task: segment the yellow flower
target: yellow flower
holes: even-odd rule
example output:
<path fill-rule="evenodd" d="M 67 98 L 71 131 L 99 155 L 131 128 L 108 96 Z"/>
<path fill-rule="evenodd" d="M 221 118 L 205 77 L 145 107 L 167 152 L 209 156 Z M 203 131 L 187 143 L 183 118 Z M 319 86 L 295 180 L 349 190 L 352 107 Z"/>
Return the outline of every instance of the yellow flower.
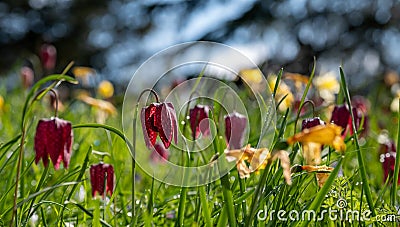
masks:
<path fill-rule="evenodd" d="M 317 172 L 316 177 L 319 187 L 322 187 L 329 176 L 329 174 L 333 169 L 332 167 L 318 166 L 321 162 L 321 149 L 322 145 L 328 145 L 334 147 L 335 150 L 340 151 L 344 151 L 346 147 L 342 137 L 341 136 L 342 128 L 334 124 L 330 124 L 326 125 L 320 125 L 305 129 L 301 132 L 296 134 L 288 139 L 287 143 L 292 144 L 299 141 L 302 145 L 303 151 L 303 156 L 307 165 L 300 168 L 309 172 Z"/>
<path fill-rule="evenodd" d="M 342 128 L 334 124 L 329 124 L 325 125 L 319 125 L 308 129 L 304 129 L 302 132 L 296 134 L 288 139 L 287 141 L 290 145 L 296 142 L 299 142 L 303 144 L 314 143 L 321 145 L 327 145 L 332 146 L 335 150 L 340 151 L 344 151 L 346 148 L 346 146 L 341 135 Z"/>
<path fill-rule="evenodd" d="M 239 75 L 248 83 L 252 83 L 257 84 L 262 82 L 263 75 L 262 74 L 258 68 L 254 69 L 244 69 L 239 72 Z"/>
<path fill-rule="evenodd" d="M 333 72 L 329 72 L 325 74 L 318 77 L 314 78 L 313 82 L 321 98 L 323 98 L 326 102 L 330 103 L 335 101 L 335 95 L 339 93 L 340 87 L 340 85 L 334 73 Z"/>
<path fill-rule="evenodd" d="M 267 148 L 261 148 L 259 149 L 251 148 L 250 144 L 249 144 L 241 149 L 229 150 L 225 150 L 226 159 L 230 162 L 236 161 L 237 170 L 239 174 L 240 178 L 248 178 L 251 172 L 257 172 L 262 169 L 265 169 L 266 166 L 274 161 L 274 160 L 279 159 L 281 160 L 281 165 L 283 169 L 284 178 L 289 185 L 291 184 L 290 171 L 290 161 L 287 152 L 281 150 L 270 153 Z M 247 163 L 250 163 L 249 167 Z"/>
<path fill-rule="evenodd" d="M 287 108 L 291 107 L 294 102 L 294 97 L 291 91 L 289 86 L 281 80 L 278 86 L 275 96 L 275 101 L 278 102 L 280 102 L 284 97 L 284 99 L 278 108 L 280 112 L 286 111 Z M 270 89 L 273 90 L 275 86 L 277 78 L 275 75 L 272 75 L 268 77 L 268 81 Z"/>
<path fill-rule="evenodd" d="M 264 90 L 266 85 L 265 84 L 263 79 L 263 75 L 261 71 L 257 68 L 253 68 L 255 69 L 244 69 L 239 72 L 239 75 L 245 82 L 251 88 L 257 91 L 261 91 Z"/>
<path fill-rule="evenodd" d="M 106 99 L 112 97 L 114 93 L 114 88 L 111 82 L 107 81 L 108 80 L 105 80 L 101 81 L 98 87 L 97 91 L 99 95 Z"/>
<path fill-rule="evenodd" d="M 4 99 L 0 94 L 0 110 L 1 112 L 4 108 Z"/>

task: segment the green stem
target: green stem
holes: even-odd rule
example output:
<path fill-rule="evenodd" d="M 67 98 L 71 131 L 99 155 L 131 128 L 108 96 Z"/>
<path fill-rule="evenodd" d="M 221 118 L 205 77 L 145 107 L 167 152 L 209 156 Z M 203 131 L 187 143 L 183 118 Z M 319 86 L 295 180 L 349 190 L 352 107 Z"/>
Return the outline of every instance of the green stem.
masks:
<path fill-rule="evenodd" d="M 256 187 L 256 188 L 252 201 L 250 208 L 250 212 L 245 222 L 245 227 L 247 227 L 251 226 L 251 222 L 253 219 L 253 217 L 255 217 L 257 209 L 259 205 L 259 198 L 263 190 L 262 190 L 266 184 L 268 173 L 269 173 L 270 165 L 267 165 L 262 174 L 259 182 Z"/>
<path fill-rule="evenodd" d="M 294 134 L 296 133 L 297 123 L 300 116 L 301 111 L 305 101 L 305 99 L 307 95 L 309 89 L 312 83 L 313 78 L 315 74 L 316 64 L 316 60 L 314 56 L 314 62 L 311 74 L 310 75 L 309 79 L 304 92 L 303 93 L 299 107 L 297 111 L 296 120 L 295 119 L 294 130 Z"/>
<path fill-rule="evenodd" d="M 113 127 L 112 126 L 95 123 L 82 123 L 84 124 L 80 124 L 74 125 L 72 127 L 73 129 L 84 128 L 101 128 L 112 132 L 119 136 L 121 139 L 125 141 L 129 149 L 131 156 L 133 153 L 133 146 L 121 131 Z"/>
<path fill-rule="evenodd" d="M 356 148 L 356 149 L 361 176 L 363 184 L 363 189 L 365 190 L 365 194 L 368 205 L 372 215 L 374 216 L 376 215 L 372 198 L 371 192 L 368 181 L 363 157 L 361 151 L 358 139 L 354 115 L 352 108 L 350 96 L 345 77 L 342 67 L 340 67 L 340 73 L 343 91 L 348 105 L 349 106 L 349 110 L 351 115 L 353 132 L 353 137 Z"/>
<path fill-rule="evenodd" d="M 14 218 L 17 214 L 17 204 L 19 179 L 20 179 L 20 173 L 22 161 L 23 152 L 24 146 L 23 146 L 25 139 L 25 129 L 24 127 L 21 136 L 21 141 L 18 159 L 17 166 L 17 173 L 15 187 L 13 205 L 13 211 L 10 223 L 10 227 L 13 226 L 13 220 Z M 16 221 L 15 226 L 18 226 L 18 221 L 16 218 Z"/>
<path fill-rule="evenodd" d="M 393 187 L 391 193 L 391 201 L 393 208 L 397 203 L 397 187 L 399 175 L 400 165 L 400 150 L 399 152 L 400 144 L 400 112 L 399 110 L 398 117 L 398 128 L 397 143 L 396 158 L 395 163 L 395 167 L 393 177 L 393 184 L 392 182 Z M 399 99 L 399 103 L 400 105 L 400 101 Z"/>
<path fill-rule="evenodd" d="M 177 225 L 179 226 L 183 226 L 184 217 L 186 205 L 187 192 L 188 188 L 186 185 L 189 178 L 189 171 L 190 170 L 186 169 L 190 167 L 190 157 L 188 152 L 186 152 L 186 157 L 184 157 L 185 161 L 184 166 L 186 166 L 184 171 L 183 182 L 184 182 L 181 189 L 180 194 L 180 198 L 178 210 L 178 217 L 177 221 L 178 221 Z"/>
<path fill-rule="evenodd" d="M 344 158 L 340 158 L 334 170 L 331 172 L 329 177 L 310 205 L 310 206 L 306 208 L 306 210 L 310 210 L 317 211 L 320 207 L 325 198 L 325 197 L 332 185 L 340 169 L 343 159 Z M 299 223 L 300 227 L 305 227 L 309 225 L 310 219 L 303 220 L 305 221 Z"/>
<path fill-rule="evenodd" d="M 132 159 L 132 210 L 132 214 L 131 225 L 132 223 L 134 227 L 136 222 L 135 203 L 135 147 L 136 141 L 134 138 L 133 142 L 133 144 L 131 144 L 125 135 L 119 130 L 111 126 L 101 124 L 93 123 L 87 123 L 83 124 L 73 125 L 73 128 L 102 128 L 112 132 L 119 136 L 121 139 L 125 141 L 129 149 Z M 133 121 L 134 123 L 133 127 L 134 137 L 135 139 L 136 126 L 135 121 L 136 123 L 136 116 Z M 137 106 L 135 116 L 138 114 L 137 113 Z"/>
<path fill-rule="evenodd" d="M 208 206 L 208 202 L 207 202 L 205 186 L 203 185 L 204 186 L 199 186 L 199 195 L 200 199 L 201 207 L 202 210 L 205 223 L 205 226 L 210 227 L 214 226 L 212 224 L 212 223 L 210 211 Z"/>
<path fill-rule="evenodd" d="M 43 184 L 46 178 L 49 168 L 50 164 L 48 164 L 45 168 L 44 172 L 43 172 L 41 177 L 37 185 L 34 193 L 37 193 L 39 191 Z M 31 215 L 30 215 L 33 205 L 35 201 L 36 197 L 32 199 L 28 210 L 24 225 L 28 222 L 28 220 Z"/>
<path fill-rule="evenodd" d="M 135 175 L 136 163 L 135 159 L 136 145 L 136 123 L 138 112 L 139 106 L 139 102 L 137 102 L 134 114 L 133 122 L 133 126 L 132 149 L 131 153 L 132 157 L 131 161 L 132 161 L 131 169 L 132 175 L 132 187 L 131 191 L 132 195 L 131 210 L 132 217 L 131 221 L 131 225 L 134 226 L 136 225 L 137 217 L 136 219 L 135 194 Z"/>
<path fill-rule="evenodd" d="M 229 174 L 225 174 L 221 179 L 221 181 L 223 192 L 223 196 L 225 201 L 228 214 L 228 217 L 229 225 L 232 227 L 236 226 L 236 222 L 235 211 L 233 200 L 233 195 L 230 186 L 229 178 Z"/>
<path fill-rule="evenodd" d="M 240 179 L 239 173 L 238 176 L 240 191 L 241 195 L 245 194 L 246 190 L 246 188 L 245 181 L 242 179 Z M 247 209 L 246 208 L 246 202 L 244 199 L 242 202 L 242 217 L 244 221 L 246 218 Z"/>

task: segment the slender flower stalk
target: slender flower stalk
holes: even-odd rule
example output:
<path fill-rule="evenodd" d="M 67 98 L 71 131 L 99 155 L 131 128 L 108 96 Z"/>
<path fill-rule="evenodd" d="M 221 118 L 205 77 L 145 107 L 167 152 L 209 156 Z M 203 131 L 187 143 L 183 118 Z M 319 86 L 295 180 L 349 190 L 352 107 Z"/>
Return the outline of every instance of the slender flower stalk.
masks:
<path fill-rule="evenodd" d="M 11 226 L 15 224 L 18 225 L 18 220 L 14 223 L 14 218 L 17 214 L 17 201 L 18 195 L 19 181 L 23 182 L 23 178 L 20 179 L 21 170 L 23 171 L 22 163 L 24 158 L 23 153 L 24 144 L 26 133 L 26 116 L 30 111 L 34 102 L 40 99 L 44 94 L 46 92 L 59 85 L 61 81 L 66 81 L 70 83 L 76 84 L 77 81 L 70 77 L 64 75 L 70 68 L 74 64 L 71 61 L 60 75 L 54 75 L 46 77 L 37 82 L 32 88 L 28 94 L 24 104 L 21 120 L 21 135 L 20 139 L 21 142 L 19 146 L 19 154 L 17 164 L 17 171 L 15 187 L 14 193 L 13 210 L 10 225 Z M 57 80 L 54 82 L 43 91 L 38 93 L 35 97 L 33 97 L 34 93 L 39 89 L 39 87 L 49 81 L 54 81 L 52 80 Z M 25 187 L 20 187 L 20 196 L 24 196 L 23 188 Z"/>

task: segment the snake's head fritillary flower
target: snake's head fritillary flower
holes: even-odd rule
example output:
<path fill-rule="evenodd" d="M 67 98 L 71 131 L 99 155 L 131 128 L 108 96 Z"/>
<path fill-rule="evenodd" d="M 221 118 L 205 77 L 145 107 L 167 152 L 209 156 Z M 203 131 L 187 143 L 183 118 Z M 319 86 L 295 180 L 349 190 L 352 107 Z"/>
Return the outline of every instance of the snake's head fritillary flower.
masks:
<path fill-rule="evenodd" d="M 34 148 L 36 153 L 35 162 L 38 163 L 42 159 L 45 166 L 47 167 L 49 156 L 53 164 L 55 169 L 57 170 L 62 160 L 65 168 L 68 168 L 69 163 L 71 155 L 73 138 L 73 133 L 70 121 L 67 121 L 56 117 L 49 119 L 44 119 L 40 120 L 37 127 L 35 136 L 34 141 Z"/>
<path fill-rule="evenodd" d="M 196 105 L 194 108 L 190 109 L 189 118 L 190 116 L 190 124 L 192 132 L 192 138 L 195 139 L 200 135 L 200 133 L 204 136 L 209 135 L 210 133 L 209 123 L 208 120 L 210 107 L 203 105 Z"/>
<path fill-rule="evenodd" d="M 239 113 L 235 112 L 234 112 L 230 114 L 229 114 L 224 117 L 225 121 L 225 132 L 226 140 L 228 141 L 229 149 L 239 149 L 242 147 L 247 123 L 247 118 L 243 115 Z"/>
<path fill-rule="evenodd" d="M 342 105 L 338 106 L 335 106 L 333 111 L 332 112 L 331 118 L 330 122 L 335 124 L 345 129 L 347 128 L 349 121 L 349 117 L 351 121 L 351 119 L 350 112 L 347 105 Z M 346 131 L 346 130 L 342 132 L 343 135 Z"/>
<path fill-rule="evenodd" d="M 141 112 L 141 118 L 142 126 L 145 142 L 147 147 L 150 148 L 156 143 L 157 136 L 159 135 L 161 140 L 163 143 L 165 148 L 168 148 L 170 146 L 172 139 L 177 144 L 177 120 L 175 111 L 172 103 L 167 102 L 165 103 L 152 103 L 148 106 L 143 108 Z"/>
<path fill-rule="evenodd" d="M 302 130 L 307 129 L 320 125 L 324 125 L 327 124 L 318 117 L 313 117 L 315 118 L 308 118 L 303 120 L 302 123 Z"/>
<path fill-rule="evenodd" d="M 385 183 L 388 177 L 393 176 L 395 168 L 396 152 L 396 147 L 394 141 L 391 139 L 387 138 L 387 140 L 380 144 L 380 161 L 382 164 L 382 168 L 384 172 L 384 181 Z M 400 178 L 399 176 L 398 183 L 399 185 L 400 183 Z"/>
<path fill-rule="evenodd" d="M 25 66 L 20 69 L 20 75 L 23 88 L 27 89 L 33 85 L 34 81 L 34 74 L 33 70 L 29 67 L 27 66 Z"/>
<path fill-rule="evenodd" d="M 150 157 L 151 161 L 152 161 L 155 163 L 160 162 L 164 162 L 168 160 L 169 156 L 169 151 L 165 148 L 163 144 L 159 143 L 156 143 L 153 148 Z"/>
<path fill-rule="evenodd" d="M 44 69 L 49 70 L 53 70 L 56 64 L 56 60 L 57 52 L 56 48 L 53 45 L 49 44 L 43 44 L 40 49 L 40 56 L 42 64 Z"/>
<path fill-rule="evenodd" d="M 354 133 L 352 125 L 352 121 L 351 114 L 347 105 L 341 105 L 339 106 L 335 106 L 333 111 L 332 112 L 331 120 L 330 122 L 335 124 L 343 128 L 342 135 L 344 138 L 349 131 L 350 136 L 351 135 L 355 134 Z M 363 131 L 362 135 L 366 134 L 367 133 L 368 123 L 367 110 L 367 106 L 357 102 L 356 103 L 358 107 L 353 107 L 352 110 L 353 111 L 356 128 L 357 130 L 361 127 L 362 121 L 363 123 Z"/>
<path fill-rule="evenodd" d="M 102 197 L 106 193 L 107 195 L 107 193 L 111 196 L 112 196 L 114 188 L 114 170 L 113 166 L 109 164 L 100 163 L 96 165 L 91 165 L 90 170 L 90 178 L 92 189 L 92 196 L 95 197 L 97 191 Z"/>

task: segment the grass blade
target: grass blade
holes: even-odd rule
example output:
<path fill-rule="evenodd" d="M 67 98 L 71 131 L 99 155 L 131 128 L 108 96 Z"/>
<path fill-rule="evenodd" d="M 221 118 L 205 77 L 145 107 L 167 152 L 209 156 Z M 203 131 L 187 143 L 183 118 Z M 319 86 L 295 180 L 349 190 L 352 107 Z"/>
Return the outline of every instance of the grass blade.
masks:
<path fill-rule="evenodd" d="M 392 206 L 398 205 L 397 204 L 397 184 L 399 176 L 400 164 L 400 150 L 399 152 L 400 144 L 400 110 L 398 113 L 398 127 L 397 144 L 395 166 L 393 178 L 393 184 L 392 182 L 393 187 L 391 193 L 391 202 Z M 400 103 L 400 98 L 399 100 L 399 105 Z"/>
<path fill-rule="evenodd" d="M 212 222 L 210 212 L 206 196 L 205 186 L 199 186 L 199 192 L 200 202 L 204 219 L 205 225 L 205 226 L 210 227 L 214 226 L 212 224 Z"/>
<path fill-rule="evenodd" d="M 358 160 L 359 167 L 363 184 L 363 189 L 364 189 L 367 202 L 372 215 L 374 216 L 376 215 L 372 198 L 371 192 L 368 181 L 363 157 L 361 152 L 357 133 L 353 134 L 354 143 L 355 143 Z M 345 77 L 342 67 L 340 67 L 340 73 L 342 86 L 343 90 L 349 109 L 351 115 L 353 132 L 357 132 L 356 127 L 354 115 L 352 108 L 350 96 Z"/>
<path fill-rule="evenodd" d="M 329 177 L 310 205 L 311 206 L 307 207 L 307 210 L 310 210 L 317 211 L 320 207 L 325 197 L 333 183 L 340 169 L 342 162 L 342 160 L 344 159 L 340 158 L 334 170 L 331 172 Z M 307 219 L 304 221 L 300 222 L 298 226 L 303 227 L 309 226 L 308 225 L 311 219 Z"/>

